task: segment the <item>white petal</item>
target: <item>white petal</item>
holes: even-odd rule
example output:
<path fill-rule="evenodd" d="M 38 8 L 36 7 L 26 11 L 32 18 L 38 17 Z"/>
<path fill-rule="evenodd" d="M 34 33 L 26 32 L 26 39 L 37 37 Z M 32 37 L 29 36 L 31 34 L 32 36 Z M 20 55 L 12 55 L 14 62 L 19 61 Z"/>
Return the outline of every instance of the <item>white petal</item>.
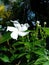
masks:
<path fill-rule="evenodd" d="M 26 22 L 23 26 L 21 23 L 21 31 L 25 31 L 28 30 L 29 24 L 27 23 Z"/>
<path fill-rule="evenodd" d="M 11 23 L 12 21 L 14 25 L 18 30 L 21 29 L 21 25 L 20 24 L 17 20 L 13 21 L 11 19 Z"/>
<path fill-rule="evenodd" d="M 16 39 L 17 41 L 18 36 L 18 32 L 12 32 L 11 34 L 11 38 Z"/>
<path fill-rule="evenodd" d="M 24 36 L 28 34 L 30 32 L 19 32 L 19 36 Z"/>
<path fill-rule="evenodd" d="M 28 29 L 29 25 L 28 23 L 27 23 L 24 24 Z"/>
<path fill-rule="evenodd" d="M 25 25 L 23 24 L 21 24 L 21 27 Z"/>
<path fill-rule="evenodd" d="M 9 20 L 12 22 L 16 24 L 20 24 L 19 23 L 16 19 L 15 21 Z"/>
<path fill-rule="evenodd" d="M 21 28 L 21 25 L 19 24 L 15 24 L 14 22 L 14 26 L 17 28 Z"/>
<path fill-rule="evenodd" d="M 23 28 L 22 26 L 20 31 L 25 31 L 29 28 L 24 25 Z"/>
<path fill-rule="evenodd" d="M 18 31 L 18 29 L 14 27 L 8 26 L 7 29 L 7 31 L 12 31 L 10 32 L 14 31 Z"/>

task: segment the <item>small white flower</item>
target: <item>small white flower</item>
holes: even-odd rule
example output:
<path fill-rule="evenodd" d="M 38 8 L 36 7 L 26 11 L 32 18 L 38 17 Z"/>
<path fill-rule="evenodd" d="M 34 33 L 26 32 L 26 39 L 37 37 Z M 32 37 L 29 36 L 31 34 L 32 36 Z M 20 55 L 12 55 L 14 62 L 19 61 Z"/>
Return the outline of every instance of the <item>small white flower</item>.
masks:
<path fill-rule="evenodd" d="M 11 35 L 12 38 L 17 40 L 18 36 L 24 36 L 28 34 L 30 32 L 25 32 L 28 28 L 29 27 L 28 24 L 24 24 L 21 26 L 20 24 L 16 25 L 18 24 L 14 24 L 17 26 L 13 27 L 9 26 L 7 27 L 7 31 L 11 31 L 12 32 Z M 26 25 L 27 25 L 27 26 L 26 27 Z"/>
<path fill-rule="evenodd" d="M 45 25 L 48 23 L 44 22 L 44 26 Z"/>
<path fill-rule="evenodd" d="M 21 31 L 26 31 L 28 29 L 29 25 L 28 23 L 22 24 L 20 24 L 17 20 L 13 21 L 11 19 L 11 22 L 13 22 L 14 26 L 20 30 Z"/>
<path fill-rule="evenodd" d="M 40 21 L 37 21 L 37 24 L 40 24 Z"/>

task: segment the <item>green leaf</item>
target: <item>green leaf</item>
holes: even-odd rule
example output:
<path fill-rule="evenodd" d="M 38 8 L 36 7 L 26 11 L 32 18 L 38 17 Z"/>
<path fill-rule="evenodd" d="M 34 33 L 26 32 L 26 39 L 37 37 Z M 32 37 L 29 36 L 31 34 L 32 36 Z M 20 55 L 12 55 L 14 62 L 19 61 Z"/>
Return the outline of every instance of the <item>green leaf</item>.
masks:
<path fill-rule="evenodd" d="M 40 47 L 41 45 L 41 40 L 38 40 L 34 41 L 34 43 L 35 45 Z"/>
<path fill-rule="evenodd" d="M 19 45 L 23 45 L 22 44 L 27 48 L 30 48 L 31 46 L 32 45 L 28 42 L 17 42 L 13 44 L 12 47 Z"/>
<path fill-rule="evenodd" d="M 3 62 L 10 62 L 8 56 L 4 55 L 1 57 L 0 58 Z"/>
<path fill-rule="evenodd" d="M 38 58 L 34 64 L 36 65 L 40 65 L 44 63 L 46 61 L 48 61 L 43 57 L 39 57 L 41 58 Z"/>
<path fill-rule="evenodd" d="M 19 54 L 17 58 L 19 58 L 25 55 L 27 53 L 23 53 Z"/>
<path fill-rule="evenodd" d="M 34 52 L 40 56 L 45 56 L 44 48 L 39 48 L 39 50 L 37 50 Z"/>
<path fill-rule="evenodd" d="M 24 42 L 17 42 L 15 43 L 11 46 L 15 46 L 19 45 L 24 44 Z"/>
<path fill-rule="evenodd" d="M 47 27 L 43 28 L 43 30 L 47 33 L 45 34 L 49 35 L 49 28 Z"/>
<path fill-rule="evenodd" d="M 43 63 L 43 65 L 49 65 L 49 61 L 45 61 L 47 62 Z"/>
<path fill-rule="evenodd" d="M 29 54 L 26 55 L 27 61 L 28 62 L 29 62 L 31 58 L 31 55 Z"/>
<path fill-rule="evenodd" d="M 0 47 L 0 50 L 4 51 L 8 51 L 8 47 L 7 49 L 5 46 L 1 46 L 3 47 Z"/>
<path fill-rule="evenodd" d="M 13 56 L 11 56 L 10 60 L 11 62 L 16 59 L 18 59 L 26 54 L 27 53 L 23 53 L 19 54 L 13 54 Z"/>
<path fill-rule="evenodd" d="M 4 42 L 6 42 L 6 41 L 11 39 L 10 34 L 9 32 L 3 35 L 2 36 L 1 38 L 0 36 L 0 44 Z"/>
<path fill-rule="evenodd" d="M 19 55 L 15 54 L 11 56 L 10 59 L 11 62 L 16 59 L 17 59 L 17 56 Z"/>
<path fill-rule="evenodd" d="M 26 57 L 28 59 L 30 59 L 30 54 L 27 54 Z"/>

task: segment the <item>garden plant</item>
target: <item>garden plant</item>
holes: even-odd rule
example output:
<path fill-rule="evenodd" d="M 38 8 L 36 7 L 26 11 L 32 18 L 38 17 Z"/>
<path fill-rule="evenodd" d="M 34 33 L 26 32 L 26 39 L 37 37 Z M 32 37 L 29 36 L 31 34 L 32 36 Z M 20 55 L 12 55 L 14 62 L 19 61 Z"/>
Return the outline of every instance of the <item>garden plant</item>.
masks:
<path fill-rule="evenodd" d="M 14 0 L 15 1 L 8 0 L 10 1 L 9 5 L 12 6 L 8 9 L 7 7 L 7 10 L 4 4 L 0 5 L 0 14 L 1 12 L 0 17 L 0 65 L 49 65 L 49 43 L 48 45 L 49 41 L 49 28 L 45 26 L 48 24 L 45 22 L 41 24 L 45 25 L 43 27 L 40 25 L 40 21 L 37 20 L 34 22 L 35 26 L 34 28 L 30 29 L 31 25 L 29 25 L 26 21 L 25 23 L 26 20 L 24 19 L 26 19 L 24 14 L 25 12 L 26 11 L 22 9 L 24 8 L 19 5 L 22 5 L 24 3 L 23 0 L 16 0 L 18 1 Z M 22 16 L 20 16 L 20 14 L 22 10 L 24 11 Z"/>

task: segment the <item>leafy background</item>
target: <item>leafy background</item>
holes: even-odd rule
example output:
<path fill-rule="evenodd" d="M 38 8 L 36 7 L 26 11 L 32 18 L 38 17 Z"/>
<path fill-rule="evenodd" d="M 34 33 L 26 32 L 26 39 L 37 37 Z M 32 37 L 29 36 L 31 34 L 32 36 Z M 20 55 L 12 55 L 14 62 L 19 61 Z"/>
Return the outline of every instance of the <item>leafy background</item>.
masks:
<path fill-rule="evenodd" d="M 45 27 L 47 26 L 40 27 L 36 26 L 36 28 L 32 30 L 28 30 L 31 32 L 29 34 L 24 37 L 19 37 L 17 41 L 11 38 L 10 36 L 10 32 L 7 32 L 6 30 L 7 26 L 12 26 L 14 25 L 10 22 L 11 18 L 13 20 L 19 19 L 20 24 L 21 23 L 24 23 L 25 21 L 25 15 L 22 13 L 26 13 L 24 11 L 24 7 L 20 6 L 21 3 L 22 5 L 23 0 L 16 0 L 18 1 L 14 0 L 16 1 L 14 2 L 9 1 L 11 2 L 7 1 L 9 0 L 5 1 L 7 0 L 3 1 L 5 0 L 1 1 L 2 5 L 0 5 L 0 14 L 1 12 L 0 17 L 0 64 L 3 65 L 7 65 L 5 64 L 10 65 L 49 65 L 49 45 L 48 47 L 49 43 L 48 45 L 49 41 L 48 42 L 49 38 L 49 28 Z M 6 3 L 10 5 L 10 9 L 9 7 L 6 11 L 5 5 Z M 23 14 L 20 14 L 21 13 Z"/>

